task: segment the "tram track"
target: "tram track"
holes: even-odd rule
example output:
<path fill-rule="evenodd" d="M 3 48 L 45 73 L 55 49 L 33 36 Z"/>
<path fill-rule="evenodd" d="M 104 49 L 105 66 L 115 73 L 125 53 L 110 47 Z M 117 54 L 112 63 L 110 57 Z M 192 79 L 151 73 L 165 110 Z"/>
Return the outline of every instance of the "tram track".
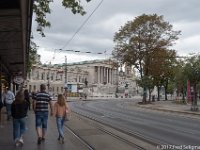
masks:
<path fill-rule="evenodd" d="M 82 138 L 75 132 L 72 130 L 74 129 L 72 129 L 66 125 L 65 126 L 65 127 L 67 130 L 69 132 L 81 143 L 86 147 L 87 147 L 88 150 L 95 150 L 89 143 Z"/>
<path fill-rule="evenodd" d="M 135 149 L 142 150 L 149 149 L 147 150 L 154 149 L 159 145 L 158 143 L 144 137 L 141 137 L 143 136 L 136 133 L 131 132 L 127 132 L 119 128 L 112 127 L 111 125 L 103 123 L 94 118 L 90 116 L 83 115 L 82 113 L 78 112 L 73 112 L 73 116 L 88 124 L 98 130 L 118 140 L 119 141 L 124 143 L 134 148 Z M 96 149 L 95 147 L 90 144 L 91 143 L 87 141 L 82 137 L 71 127 L 66 124 L 66 128 L 84 144 L 91 150 Z"/>

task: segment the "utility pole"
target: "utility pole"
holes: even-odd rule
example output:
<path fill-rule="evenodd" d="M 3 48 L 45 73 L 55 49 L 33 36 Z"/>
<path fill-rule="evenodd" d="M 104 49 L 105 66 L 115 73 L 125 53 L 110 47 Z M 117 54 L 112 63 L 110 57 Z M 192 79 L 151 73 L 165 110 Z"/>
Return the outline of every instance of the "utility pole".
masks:
<path fill-rule="evenodd" d="M 65 56 L 65 83 L 64 88 L 65 90 L 64 95 L 67 100 L 67 56 Z"/>
<path fill-rule="evenodd" d="M 51 61 L 48 66 L 48 75 L 47 79 L 48 81 L 47 85 L 48 89 L 48 94 L 50 91 L 50 67 Z"/>

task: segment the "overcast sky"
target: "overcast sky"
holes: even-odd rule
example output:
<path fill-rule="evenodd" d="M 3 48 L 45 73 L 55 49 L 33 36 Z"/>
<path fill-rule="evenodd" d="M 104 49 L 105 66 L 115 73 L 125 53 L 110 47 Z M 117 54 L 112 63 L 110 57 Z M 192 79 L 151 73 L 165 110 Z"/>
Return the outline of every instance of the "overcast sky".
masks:
<path fill-rule="evenodd" d="M 46 38 L 42 38 L 35 30 L 36 24 L 37 23 L 33 22 L 33 29 L 34 41 L 39 47 L 38 52 L 41 56 L 42 63 L 49 63 L 50 60 L 52 64 L 65 62 L 65 56 L 67 56 L 67 62 L 75 62 L 88 60 L 109 58 L 114 46 L 113 39 L 114 33 L 118 31 L 127 21 L 131 21 L 135 19 L 135 17 L 145 14 L 156 14 L 164 16 L 164 20 L 173 25 L 173 30 L 181 30 L 181 34 L 173 47 L 177 51 L 178 55 L 187 55 L 191 53 L 200 53 L 200 16 L 199 18 L 200 10 L 199 8 L 200 4 L 200 0 L 104 0 L 87 22 L 70 42 L 69 41 L 77 30 L 94 10 L 102 0 L 93 0 L 89 3 L 83 3 L 86 2 L 82 0 L 84 7 L 87 12 L 86 16 L 74 15 L 68 10 L 63 8 L 61 4 L 61 0 L 54 0 L 50 7 L 52 9 L 52 13 L 48 17 L 52 25 L 50 29 L 45 29 Z M 55 49 L 59 49 L 80 51 L 80 53 L 55 51 Z M 88 54 L 83 52 L 90 52 L 93 54 Z M 96 54 L 98 53 L 104 53 L 102 54 Z"/>

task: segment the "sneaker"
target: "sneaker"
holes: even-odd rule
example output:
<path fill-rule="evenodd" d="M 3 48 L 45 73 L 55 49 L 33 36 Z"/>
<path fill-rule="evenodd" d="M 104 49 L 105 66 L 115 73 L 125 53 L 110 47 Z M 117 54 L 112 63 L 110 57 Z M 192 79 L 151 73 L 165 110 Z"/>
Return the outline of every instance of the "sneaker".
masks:
<path fill-rule="evenodd" d="M 60 141 L 61 137 L 60 134 L 57 140 Z"/>
<path fill-rule="evenodd" d="M 24 143 L 22 136 L 19 140 L 20 144 L 23 145 Z"/>
<path fill-rule="evenodd" d="M 61 144 L 64 144 L 64 137 L 61 137 L 61 141 L 60 139 Z"/>
<path fill-rule="evenodd" d="M 20 142 L 16 142 L 15 145 L 17 147 L 21 146 L 20 145 Z"/>
<path fill-rule="evenodd" d="M 15 146 L 17 147 L 21 145 L 20 141 L 18 140 L 20 139 L 16 139 L 15 142 Z"/>
<path fill-rule="evenodd" d="M 37 143 L 39 146 L 41 144 L 42 140 L 41 136 L 40 138 L 39 136 Z"/>

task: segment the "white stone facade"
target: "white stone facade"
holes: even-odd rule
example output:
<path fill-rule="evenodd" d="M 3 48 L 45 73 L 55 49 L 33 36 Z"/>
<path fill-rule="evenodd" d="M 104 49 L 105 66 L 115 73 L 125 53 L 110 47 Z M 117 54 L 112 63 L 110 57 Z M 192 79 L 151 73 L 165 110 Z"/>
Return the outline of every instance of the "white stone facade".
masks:
<path fill-rule="evenodd" d="M 133 79 L 134 74 L 131 71 L 127 73 L 125 69 L 124 77 L 119 77 L 118 67 L 113 67 L 111 60 L 95 60 L 93 61 L 87 61 L 76 63 L 71 63 L 66 65 L 68 66 L 62 65 L 34 65 L 31 71 L 27 77 L 27 87 L 30 92 L 35 92 L 39 90 L 40 84 L 44 84 L 49 85 L 48 91 L 53 95 L 56 95 L 64 92 L 64 88 L 66 80 L 67 82 L 69 92 L 76 93 L 83 93 L 88 96 L 99 97 L 104 96 L 115 97 L 117 87 L 121 87 L 123 89 L 124 84 L 129 83 L 129 88 L 133 89 L 134 83 Z M 125 92 L 125 90 L 122 91 Z"/>

